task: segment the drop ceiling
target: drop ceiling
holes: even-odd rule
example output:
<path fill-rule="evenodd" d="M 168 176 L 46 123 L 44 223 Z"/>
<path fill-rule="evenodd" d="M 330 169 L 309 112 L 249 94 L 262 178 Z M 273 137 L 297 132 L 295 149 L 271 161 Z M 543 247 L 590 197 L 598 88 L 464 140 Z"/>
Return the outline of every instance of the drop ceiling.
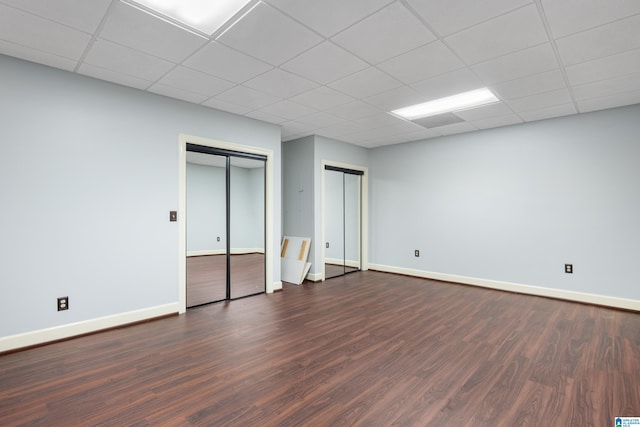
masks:
<path fill-rule="evenodd" d="M 283 141 L 316 134 L 367 147 L 387 145 L 640 103 L 640 0 L 401 0 L 253 0 L 249 13 L 240 14 L 208 38 L 156 18 L 119 0 L 0 0 L 0 53 L 111 82 L 281 125 Z M 390 110 L 487 86 L 502 102 L 426 121 L 422 125 L 389 115 Z"/>

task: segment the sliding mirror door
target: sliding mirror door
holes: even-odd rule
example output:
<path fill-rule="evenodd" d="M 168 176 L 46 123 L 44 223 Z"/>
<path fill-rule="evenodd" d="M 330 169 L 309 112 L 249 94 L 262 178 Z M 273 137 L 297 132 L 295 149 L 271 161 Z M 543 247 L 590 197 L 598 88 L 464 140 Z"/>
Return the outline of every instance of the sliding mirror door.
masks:
<path fill-rule="evenodd" d="M 361 183 L 361 176 L 347 173 L 343 174 L 344 183 L 343 188 L 344 198 L 343 202 L 344 216 L 344 272 L 346 273 L 360 270 L 360 244 L 361 240 L 360 233 L 361 229 L 360 224 L 360 205 L 361 197 L 360 193 Z"/>
<path fill-rule="evenodd" d="M 230 174 L 231 179 L 230 218 L 231 233 L 230 274 L 231 298 L 234 299 L 265 292 L 265 179 L 265 162 L 261 160 L 231 157 L 230 161 L 231 165 Z"/>
<path fill-rule="evenodd" d="M 325 274 L 325 278 L 330 278 L 340 276 L 344 274 L 344 264 L 345 254 L 344 239 L 345 235 L 344 230 L 344 211 L 343 207 L 344 197 L 344 173 L 332 170 L 324 170 L 324 177 L 325 198 L 324 202 L 325 236 L 325 257 L 324 262 Z"/>
<path fill-rule="evenodd" d="M 186 183 L 187 215 L 186 226 L 187 236 L 186 240 L 187 252 L 187 307 L 192 307 L 226 299 L 227 266 L 226 253 L 226 157 L 201 153 L 187 152 Z"/>
<path fill-rule="evenodd" d="M 219 301 L 235 299 L 266 292 L 265 261 L 265 167 L 266 157 L 226 150 L 187 144 L 186 217 L 187 241 L 186 280 L 187 308 Z"/>
<path fill-rule="evenodd" d="M 324 175 L 325 254 L 324 258 L 325 278 L 330 278 L 361 270 L 361 178 L 362 172 L 348 169 L 325 166 Z"/>

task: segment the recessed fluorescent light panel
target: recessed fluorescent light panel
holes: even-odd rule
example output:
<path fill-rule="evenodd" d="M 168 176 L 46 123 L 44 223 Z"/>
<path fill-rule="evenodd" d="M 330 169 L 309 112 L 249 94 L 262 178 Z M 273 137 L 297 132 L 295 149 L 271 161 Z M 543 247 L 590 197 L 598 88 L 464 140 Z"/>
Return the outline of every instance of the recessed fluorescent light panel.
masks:
<path fill-rule="evenodd" d="M 395 110 L 390 113 L 409 120 L 413 120 L 445 113 L 459 111 L 493 103 L 500 101 L 488 88 L 483 88 L 439 99 Z"/>
<path fill-rule="evenodd" d="M 204 34 L 211 35 L 249 3 L 252 0 L 128 0 L 132 3 L 136 3 L 154 11 L 159 14 L 179 22 Z"/>

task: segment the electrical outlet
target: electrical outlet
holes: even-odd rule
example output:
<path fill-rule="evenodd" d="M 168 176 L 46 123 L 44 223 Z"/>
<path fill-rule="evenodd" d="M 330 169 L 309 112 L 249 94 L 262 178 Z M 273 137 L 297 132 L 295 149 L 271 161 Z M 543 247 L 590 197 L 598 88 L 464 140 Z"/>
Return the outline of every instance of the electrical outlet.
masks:
<path fill-rule="evenodd" d="M 57 298 L 57 310 L 60 311 L 68 310 L 69 306 L 69 298 L 65 296 L 66 297 L 61 297 Z"/>
<path fill-rule="evenodd" d="M 329 248 L 329 242 L 326 242 L 325 246 L 327 247 L 325 248 Z"/>
<path fill-rule="evenodd" d="M 574 273 L 573 272 L 573 265 L 571 264 L 565 264 L 565 273 L 570 274 Z"/>
<path fill-rule="evenodd" d="M 414 253 L 415 255 L 415 257 L 419 257 L 420 255 L 420 253 L 418 249 L 416 249 Z"/>
<path fill-rule="evenodd" d="M 177 220 L 177 211 L 170 211 L 170 216 L 169 214 L 170 220 L 170 222 L 176 222 Z"/>
<path fill-rule="evenodd" d="M 219 235 L 217 238 L 217 242 L 220 242 L 220 238 Z"/>

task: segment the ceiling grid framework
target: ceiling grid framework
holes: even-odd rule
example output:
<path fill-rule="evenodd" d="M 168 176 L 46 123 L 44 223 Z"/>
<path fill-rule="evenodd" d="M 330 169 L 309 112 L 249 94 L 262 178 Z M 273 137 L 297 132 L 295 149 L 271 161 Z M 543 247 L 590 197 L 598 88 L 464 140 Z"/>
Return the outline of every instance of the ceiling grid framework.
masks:
<path fill-rule="evenodd" d="M 281 125 L 283 141 L 316 134 L 369 148 L 640 103 L 640 1 L 634 0 L 387 0 L 255 0 L 208 38 L 119 0 L 0 0 L 0 53 L 95 78 Z M 487 86 L 501 102 L 415 123 L 388 114 L 392 110 Z"/>

